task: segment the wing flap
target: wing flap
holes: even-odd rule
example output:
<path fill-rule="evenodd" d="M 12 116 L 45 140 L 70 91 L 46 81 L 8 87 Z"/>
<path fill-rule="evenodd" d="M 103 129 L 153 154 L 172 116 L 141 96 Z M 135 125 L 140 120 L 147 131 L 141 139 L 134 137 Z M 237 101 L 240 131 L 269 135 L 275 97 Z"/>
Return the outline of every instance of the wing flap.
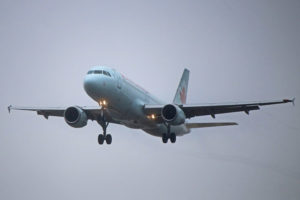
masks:
<path fill-rule="evenodd" d="M 214 119 L 215 118 L 215 114 L 219 114 L 235 112 L 244 112 L 249 115 L 249 111 L 255 110 L 259 110 L 261 105 L 262 106 L 287 103 L 292 102 L 295 100 L 286 99 L 282 99 L 284 100 L 268 101 L 255 102 L 241 103 L 232 103 L 216 104 L 212 104 L 192 105 L 183 105 L 182 108 L 187 118 L 191 118 L 197 116 L 211 115 Z"/>
<path fill-rule="evenodd" d="M 38 115 L 43 115 L 47 120 L 49 116 L 53 116 L 62 117 L 64 114 L 64 112 L 67 107 L 27 107 L 11 106 L 11 104 L 8 108 L 9 112 L 11 112 L 11 110 L 15 110 L 32 111 L 36 111 Z"/>
<path fill-rule="evenodd" d="M 254 110 L 258 110 L 260 109 L 259 106 L 245 106 L 247 105 L 239 106 L 233 106 L 235 105 L 227 106 L 192 106 L 184 105 L 182 108 L 187 118 L 191 118 L 196 116 L 200 116 L 211 115 L 214 119 L 216 114 L 221 114 L 235 112 L 244 112 L 248 114 L 250 113 L 248 112 Z"/>

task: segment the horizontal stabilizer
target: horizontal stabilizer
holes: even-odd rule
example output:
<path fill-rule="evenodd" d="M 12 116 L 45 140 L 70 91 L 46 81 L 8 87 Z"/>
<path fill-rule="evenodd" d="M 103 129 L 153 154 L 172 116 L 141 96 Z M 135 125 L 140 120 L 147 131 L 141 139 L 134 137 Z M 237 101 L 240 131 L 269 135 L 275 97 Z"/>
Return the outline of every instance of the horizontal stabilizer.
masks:
<path fill-rule="evenodd" d="M 237 123 L 233 122 L 219 122 L 217 123 L 186 123 L 186 127 L 190 129 L 193 128 L 201 128 L 210 127 L 225 126 L 238 125 Z"/>

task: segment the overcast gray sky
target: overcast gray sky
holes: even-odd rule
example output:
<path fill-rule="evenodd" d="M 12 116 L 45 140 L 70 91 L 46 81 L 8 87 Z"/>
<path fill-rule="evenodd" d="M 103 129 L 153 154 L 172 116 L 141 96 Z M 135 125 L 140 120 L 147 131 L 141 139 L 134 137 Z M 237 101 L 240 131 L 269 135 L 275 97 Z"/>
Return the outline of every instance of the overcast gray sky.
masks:
<path fill-rule="evenodd" d="M 237 122 L 240 126 L 211 128 L 194 130 L 191 134 L 178 138 L 177 143 L 164 145 L 159 138 L 153 137 L 139 130 L 134 130 L 112 124 L 108 130 L 113 136 L 113 145 L 98 146 L 97 136 L 102 130 L 96 122 L 89 122 L 85 128 L 75 129 L 68 126 L 62 118 L 50 117 L 48 121 L 32 112 L 7 112 L 7 105 L 43 106 L 96 105 L 83 91 L 83 78 L 90 67 L 99 64 L 113 67 L 161 99 L 168 101 L 172 100 L 184 66 L 191 70 L 188 98 L 188 103 L 205 103 L 278 99 L 295 97 L 300 101 L 300 0 L 267 1 L 263 0 L 251 1 L 230 0 L 184 1 L 18 1 L 1 0 L 0 5 L 0 89 L 1 93 L 0 108 L 0 199 L 184 199 L 300 199 L 300 106 L 284 105 L 264 107 L 259 111 L 251 112 L 249 117 L 243 113 L 219 115 L 215 119 L 201 117 L 191 120 L 196 122 L 229 121 Z"/>

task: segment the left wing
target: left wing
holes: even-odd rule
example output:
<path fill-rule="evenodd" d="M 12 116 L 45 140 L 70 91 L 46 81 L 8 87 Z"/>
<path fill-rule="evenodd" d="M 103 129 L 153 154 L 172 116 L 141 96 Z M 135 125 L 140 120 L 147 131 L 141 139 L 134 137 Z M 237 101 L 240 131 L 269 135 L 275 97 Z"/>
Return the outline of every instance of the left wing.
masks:
<path fill-rule="evenodd" d="M 188 104 L 178 105 L 183 111 L 185 114 L 186 118 L 191 118 L 196 116 L 200 116 L 211 115 L 214 119 L 216 114 L 219 114 L 235 112 L 244 112 L 248 114 L 249 114 L 249 111 L 255 110 L 259 110 L 261 106 L 277 104 L 280 104 L 292 102 L 294 104 L 295 99 L 289 100 L 291 99 L 282 99 L 284 100 L 272 101 L 255 102 L 245 103 L 236 103 L 214 104 L 204 104 L 194 105 Z M 159 120 L 161 113 L 161 109 L 165 106 L 163 105 L 144 105 L 144 110 L 146 114 L 156 114 Z"/>
<path fill-rule="evenodd" d="M 15 110 L 35 111 L 36 111 L 38 115 L 43 115 L 47 120 L 49 116 L 64 117 L 64 114 L 65 110 L 69 107 L 22 107 L 14 106 L 10 105 L 8 108 L 8 111 Z M 77 106 L 80 108 L 85 112 L 89 120 L 97 120 L 98 116 L 101 115 L 101 108 L 97 106 L 83 106 L 81 107 Z M 112 117 L 107 110 L 108 109 L 104 109 L 105 113 L 105 117 L 107 121 L 108 122 L 115 123 L 119 124 L 120 123 L 116 120 L 112 118 Z"/>

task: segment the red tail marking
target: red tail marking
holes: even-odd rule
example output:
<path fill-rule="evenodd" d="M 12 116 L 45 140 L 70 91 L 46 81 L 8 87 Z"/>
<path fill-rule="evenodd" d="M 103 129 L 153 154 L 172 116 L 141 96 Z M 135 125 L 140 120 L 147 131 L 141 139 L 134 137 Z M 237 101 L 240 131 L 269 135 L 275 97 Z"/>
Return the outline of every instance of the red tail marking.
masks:
<path fill-rule="evenodd" d="M 180 92 L 180 98 L 182 103 L 185 104 L 186 104 L 186 92 L 185 87 L 182 87 L 181 91 Z"/>

